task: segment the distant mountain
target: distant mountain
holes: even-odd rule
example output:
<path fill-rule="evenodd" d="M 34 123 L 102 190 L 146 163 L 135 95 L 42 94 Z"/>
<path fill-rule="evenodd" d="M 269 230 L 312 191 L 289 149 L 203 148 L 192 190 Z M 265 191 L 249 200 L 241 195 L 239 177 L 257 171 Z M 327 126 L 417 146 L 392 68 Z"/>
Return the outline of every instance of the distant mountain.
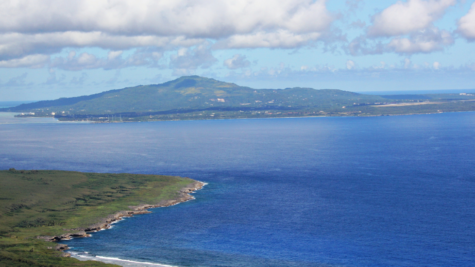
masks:
<path fill-rule="evenodd" d="M 44 101 L 20 105 L 9 109 L 11 111 L 18 112 L 41 111 L 47 109 L 53 112 L 59 113 L 63 111 L 78 114 L 111 114 L 125 112 L 139 112 L 162 111 L 181 109 L 200 109 L 212 107 L 219 107 L 246 106 L 250 107 L 275 106 L 292 106 L 299 107 L 318 106 L 325 108 L 343 104 L 350 104 L 356 101 L 359 102 L 381 100 L 379 96 L 364 95 L 340 90 L 317 90 L 309 88 L 267 89 L 254 89 L 198 76 L 186 76 L 178 79 L 161 84 L 140 86 L 108 91 L 93 95 L 67 98 L 61 98 L 56 100 Z"/>
<path fill-rule="evenodd" d="M 143 85 L 108 91 L 97 94 L 24 104 L 14 107 L 0 110 L 3 111 L 22 112 L 24 116 L 53 116 L 65 120 L 81 120 L 85 119 L 99 121 L 173 119 L 197 119 L 213 117 L 218 118 L 246 117 L 275 116 L 329 114 L 363 113 L 364 110 L 369 110 L 371 105 L 379 105 L 391 102 L 402 102 L 401 97 L 395 96 L 384 96 L 368 95 L 333 89 L 290 88 L 284 89 L 254 89 L 198 76 L 186 76 L 162 84 L 148 85 Z M 430 97 L 415 98 L 408 101 L 421 101 Z M 402 97 L 406 100 L 410 97 Z"/>

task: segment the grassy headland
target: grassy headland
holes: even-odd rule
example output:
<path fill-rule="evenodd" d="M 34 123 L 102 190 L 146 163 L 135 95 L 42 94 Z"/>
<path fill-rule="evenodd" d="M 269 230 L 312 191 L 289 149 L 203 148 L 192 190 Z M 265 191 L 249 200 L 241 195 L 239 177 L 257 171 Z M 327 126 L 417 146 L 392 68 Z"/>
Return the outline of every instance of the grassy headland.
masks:
<path fill-rule="evenodd" d="M 87 173 L 60 171 L 20 171 L 12 169 L 6 171 L 0 171 L 0 266 L 107 266 L 103 263 L 90 261 L 82 262 L 72 258 L 65 257 L 61 247 L 48 240 L 87 236 L 86 231 L 107 227 L 108 223 L 121 217 L 136 214 L 146 213 L 145 209 L 150 207 L 143 204 L 166 206 L 190 199 L 187 193 L 201 187 L 200 183 L 187 178 L 156 175 L 114 174 Z"/>
<path fill-rule="evenodd" d="M 292 117 L 319 116 L 373 116 L 415 114 L 460 111 L 475 111 L 475 95 L 469 94 L 382 95 L 369 95 L 333 89 L 292 88 L 280 89 L 255 89 L 197 76 L 187 76 L 161 84 L 144 85 L 108 91 L 92 95 L 68 98 L 24 104 L 14 107 L 0 109 L 2 111 L 19 112 L 21 117 L 36 117 L 53 116 L 62 121 L 122 122 L 171 120 L 193 120 L 216 119 L 251 118 Z"/>

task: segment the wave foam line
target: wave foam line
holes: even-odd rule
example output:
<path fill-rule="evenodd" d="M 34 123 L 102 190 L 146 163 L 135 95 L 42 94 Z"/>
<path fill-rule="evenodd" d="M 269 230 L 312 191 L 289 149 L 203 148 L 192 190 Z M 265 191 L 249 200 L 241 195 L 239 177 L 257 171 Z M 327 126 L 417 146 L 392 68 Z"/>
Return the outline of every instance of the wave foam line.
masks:
<path fill-rule="evenodd" d="M 177 267 L 177 266 L 161 264 L 157 263 L 145 262 L 135 261 L 117 258 L 115 257 L 111 257 L 86 255 L 77 253 L 71 253 L 73 257 L 82 261 L 91 260 L 95 261 L 99 261 L 107 263 L 111 263 L 123 266 L 147 266 L 168 267 Z"/>

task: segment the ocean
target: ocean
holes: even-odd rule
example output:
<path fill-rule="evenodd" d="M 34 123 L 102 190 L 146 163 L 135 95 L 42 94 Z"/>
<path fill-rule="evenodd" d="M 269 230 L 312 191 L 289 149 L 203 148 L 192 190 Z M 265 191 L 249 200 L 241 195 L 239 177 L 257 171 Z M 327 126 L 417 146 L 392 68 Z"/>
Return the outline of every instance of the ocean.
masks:
<path fill-rule="evenodd" d="M 153 263 L 179 266 L 475 266 L 475 112 L 424 115 L 371 117 L 339 117 L 152 122 L 111 124 L 59 123 L 51 119 L 28 120 L 25 124 L 0 115 L 0 169 L 47 169 L 98 172 L 157 174 L 184 176 L 209 183 L 195 194 L 195 200 L 170 207 L 153 209 L 153 213 L 129 218 L 114 224 L 112 229 L 95 233 L 89 238 L 65 241 L 77 257 L 101 259 L 121 259 L 124 266 L 149 266 Z"/>

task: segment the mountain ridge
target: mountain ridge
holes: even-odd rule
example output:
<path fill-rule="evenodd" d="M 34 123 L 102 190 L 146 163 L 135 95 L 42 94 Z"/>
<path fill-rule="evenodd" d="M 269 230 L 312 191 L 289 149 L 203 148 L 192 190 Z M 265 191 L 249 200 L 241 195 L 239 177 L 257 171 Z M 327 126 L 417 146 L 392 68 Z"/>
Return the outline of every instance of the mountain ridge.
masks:
<path fill-rule="evenodd" d="M 124 112 L 139 112 L 162 111 L 185 108 L 190 109 L 216 106 L 225 107 L 240 105 L 261 106 L 265 103 L 271 105 L 275 104 L 304 106 L 313 105 L 287 100 L 294 98 L 316 97 L 320 95 L 336 99 L 357 98 L 360 94 L 334 89 L 317 89 L 299 87 L 282 89 L 256 89 L 197 76 L 186 76 L 161 84 L 142 85 L 120 89 L 111 90 L 92 95 L 35 102 L 14 107 L 8 110 L 19 112 L 37 111 L 47 108 L 56 113 L 72 109 L 76 114 L 102 114 Z M 373 99 L 380 99 L 376 96 L 366 96 Z"/>
<path fill-rule="evenodd" d="M 256 89 L 198 76 L 185 76 L 161 84 L 141 85 L 111 90 L 91 95 L 42 101 L 20 105 L 15 107 L 0 109 L 0 111 L 22 112 L 21 116 L 53 116 L 61 120 L 90 120 L 100 122 L 127 121 L 192 119 L 229 118 L 241 118 L 277 116 L 319 116 L 323 115 L 336 116 L 384 115 L 387 109 L 380 109 L 381 105 L 404 103 L 415 105 L 420 102 L 440 100 L 444 98 L 425 95 L 410 99 L 403 96 L 386 96 L 368 95 L 335 89 L 318 89 L 297 87 L 281 89 Z M 467 95 L 449 95 L 455 99 L 471 99 L 475 97 Z M 401 113 L 402 108 L 392 107 L 390 114 Z M 405 107 L 403 113 L 416 109 Z"/>

